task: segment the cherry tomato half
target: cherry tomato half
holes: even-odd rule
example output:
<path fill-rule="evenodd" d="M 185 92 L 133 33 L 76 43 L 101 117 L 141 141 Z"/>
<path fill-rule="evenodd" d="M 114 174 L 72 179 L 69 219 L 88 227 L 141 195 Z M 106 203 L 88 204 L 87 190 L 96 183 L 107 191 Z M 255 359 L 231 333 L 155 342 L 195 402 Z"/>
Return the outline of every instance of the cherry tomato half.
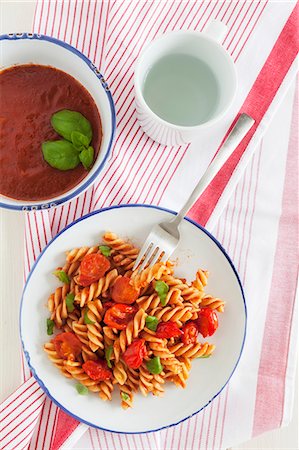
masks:
<path fill-rule="evenodd" d="M 125 362 L 130 368 L 134 369 L 138 369 L 141 365 L 145 356 L 147 355 L 147 352 L 144 339 L 135 339 L 127 348 L 123 355 L 123 358 Z"/>
<path fill-rule="evenodd" d="M 83 363 L 82 367 L 84 371 L 92 380 L 97 381 L 109 380 L 112 376 L 112 372 L 108 367 L 106 361 L 102 360 L 92 361 L 94 360 L 89 360 L 84 363 Z"/>
<path fill-rule="evenodd" d="M 106 257 L 101 254 L 97 253 L 88 254 L 83 258 L 79 268 L 79 272 L 78 283 L 84 287 L 89 285 L 103 277 L 110 267 L 110 261 Z"/>
<path fill-rule="evenodd" d="M 197 337 L 199 332 L 197 326 L 197 324 L 193 321 L 188 321 L 182 328 L 182 330 L 183 334 L 181 338 L 182 342 L 186 345 L 196 343 L 197 341 Z"/>
<path fill-rule="evenodd" d="M 176 323 L 172 321 L 167 321 L 169 322 L 160 322 L 157 327 L 156 334 L 157 338 L 166 338 L 177 337 L 182 335 L 182 331 L 181 331 Z"/>
<path fill-rule="evenodd" d="M 109 326 L 116 329 L 121 330 L 125 329 L 130 321 L 134 316 L 137 311 L 137 308 L 129 305 L 124 304 L 116 303 L 106 311 L 104 318 L 104 323 Z"/>
<path fill-rule="evenodd" d="M 199 312 L 198 313 L 198 319 L 195 321 L 199 332 L 203 337 L 205 337 L 213 335 L 218 327 L 218 319 L 217 315 L 215 311 L 209 308 L 201 308 Z"/>
<path fill-rule="evenodd" d="M 81 352 L 82 348 L 82 344 L 75 334 L 70 332 L 66 332 L 58 334 L 51 342 L 54 344 L 57 353 L 61 358 L 66 359 L 74 360 Z"/>
<path fill-rule="evenodd" d="M 123 276 L 119 276 L 121 277 L 117 278 L 111 290 L 111 295 L 113 300 L 118 303 L 129 304 L 130 304 L 134 303 L 137 299 L 139 295 L 139 289 L 135 289 L 130 283 L 131 279 L 129 277 Z"/>

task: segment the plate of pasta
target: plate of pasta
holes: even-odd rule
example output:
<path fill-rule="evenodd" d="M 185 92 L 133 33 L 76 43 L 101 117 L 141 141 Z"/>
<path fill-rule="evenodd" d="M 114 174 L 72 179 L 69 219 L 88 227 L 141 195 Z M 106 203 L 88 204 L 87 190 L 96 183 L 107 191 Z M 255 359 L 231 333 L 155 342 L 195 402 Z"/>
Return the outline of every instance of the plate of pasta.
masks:
<path fill-rule="evenodd" d="M 137 433 L 154 431 L 177 424 L 201 410 L 219 394 L 234 372 L 242 352 L 246 331 L 246 305 L 239 277 L 229 257 L 216 239 L 195 222 L 185 219 L 181 227 L 181 239 L 177 249 L 168 262 L 159 261 L 152 267 L 133 271 L 134 262 L 145 238 L 154 224 L 169 219 L 174 213 L 165 209 L 144 205 L 124 205 L 104 209 L 88 214 L 67 227 L 50 242 L 40 255 L 30 273 L 22 295 L 20 318 L 20 333 L 25 355 L 34 376 L 47 395 L 61 408 L 76 419 L 89 425 L 114 432 Z"/>

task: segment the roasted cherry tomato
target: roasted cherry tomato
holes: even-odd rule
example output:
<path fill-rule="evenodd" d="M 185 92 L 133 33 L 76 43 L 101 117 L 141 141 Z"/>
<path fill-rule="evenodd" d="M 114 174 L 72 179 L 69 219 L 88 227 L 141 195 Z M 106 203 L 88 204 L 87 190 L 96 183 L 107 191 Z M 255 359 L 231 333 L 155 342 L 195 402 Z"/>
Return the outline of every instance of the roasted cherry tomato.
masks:
<path fill-rule="evenodd" d="M 193 321 L 188 321 L 182 328 L 182 330 L 183 334 L 181 338 L 182 342 L 186 345 L 196 343 L 197 341 L 197 337 L 199 332 L 197 326 L 197 324 Z"/>
<path fill-rule="evenodd" d="M 82 367 L 84 371 L 92 380 L 96 381 L 100 381 L 109 380 L 112 376 L 112 372 L 108 367 L 106 361 L 102 360 L 92 361 L 94 360 L 89 360 L 82 364 Z"/>
<path fill-rule="evenodd" d="M 215 311 L 207 307 L 208 308 L 201 308 L 199 312 L 198 313 L 198 319 L 195 321 L 199 332 L 203 337 L 205 337 L 213 335 L 218 327 L 218 319 L 217 315 Z"/>
<path fill-rule="evenodd" d="M 109 270 L 110 266 L 110 261 L 106 257 L 101 254 L 97 253 L 93 253 L 85 256 L 82 261 L 79 268 L 79 272 L 78 283 L 83 286 L 87 286 L 98 280 L 105 275 L 105 273 Z"/>
<path fill-rule="evenodd" d="M 177 337 L 182 335 L 182 331 L 181 331 L 176 323 L 172 321 L 167 321 L 169 322 L 160 322 L 157 327 L 156 332 L 156 336 L 159 338 L 166 338 Z"/>
<path fill-rule="evenodd" d="M 135 339 L 127 348 L 123 355 L 123 358 L 125 362 L 130 368 L 134 369 L 138 369 L 141 365 L 145 356 L 147 355 L 147 352 L 144 339 Z"/>
<path fill-rule="evenodd" d="M 111 289 L 111 296 L 114 301 L 118 303 L 129 304 L 131 304 L 135 302 L 139 295 L 139 289 L 135 289 L 130 283 L 131 279 L 129 277 L 123 276 L 119 276 L 121 277 L 117 278 Z"/>
<path fill-rule="evenodd" d="M 70 332 L 65 332 L 57 335 L 52 341 L 55 347 L 56 352 L 61 358 L 66 359 L 74 360 L 80 353 L 82 349 L 82 344 L 75 334 Z"/>
<path fill-rule="evenodd" d="M 104 323 L 110 327 L 115 328 L 119 330 L 124 330 L 129 322 L 134 316 L 137 311 L 137 308 L 129 305 L 124 304 L 116 303 L 106 311 L 104 318 Z"/>

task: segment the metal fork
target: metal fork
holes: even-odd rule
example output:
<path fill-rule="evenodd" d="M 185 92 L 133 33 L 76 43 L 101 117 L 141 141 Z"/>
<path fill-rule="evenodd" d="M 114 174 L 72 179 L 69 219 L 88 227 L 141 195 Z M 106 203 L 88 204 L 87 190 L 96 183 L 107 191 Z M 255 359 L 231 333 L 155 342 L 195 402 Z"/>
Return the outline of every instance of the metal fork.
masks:
<path fill-rule="evenodd" d="M 165 262 L 170 256 L 178 245 L 180 237 L 179 227 L 185 215 L 205 189 L 248 132 L 255 122 L 249 115 L 242 113 L 229 135 L 208 167 L 206 171 L 194 189 L 187 201 L 178 213 L 169 221 L 159 223 L 152 228 L 140 251 L 133 267 L 133 271 L 139 266 L 138 272 L 146 266 L 153 266 L 159 258 Z"/>

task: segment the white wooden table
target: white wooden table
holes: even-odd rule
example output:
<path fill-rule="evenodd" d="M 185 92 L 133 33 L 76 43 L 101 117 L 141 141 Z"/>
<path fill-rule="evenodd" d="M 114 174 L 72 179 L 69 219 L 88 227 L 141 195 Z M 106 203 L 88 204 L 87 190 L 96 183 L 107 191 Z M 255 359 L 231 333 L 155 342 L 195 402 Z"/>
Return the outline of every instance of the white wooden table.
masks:
<path fill-rule="evenodd" d="M 1 383 L 0 400 L 6 398 L 21 382 L 21 375 L 20 354 L 21 350 L 18 332 L 18 309 L 23 283 L 24 220 L 24 214 L 0 209 L 0 249 L 0 286 L 1 320 L 0 340 L 1 368 L 0 377 Z M 31 31 L 35 6 L 35 0 L 0 0 L 0 33 Z M 234 449 L 272 449 L 298 449 L 298 386 L 296 389 L 293 419 L 288 427 L 267 433 L 248 442 L 243 443 Z M 277 129 L 288 129 L 289 124 L 285 122 L 285 108 L 291 108 L 294 90 L 293 86 L 277 112 L 264 140 L 264 145 L 273 145 L 273 135 Z"/>

